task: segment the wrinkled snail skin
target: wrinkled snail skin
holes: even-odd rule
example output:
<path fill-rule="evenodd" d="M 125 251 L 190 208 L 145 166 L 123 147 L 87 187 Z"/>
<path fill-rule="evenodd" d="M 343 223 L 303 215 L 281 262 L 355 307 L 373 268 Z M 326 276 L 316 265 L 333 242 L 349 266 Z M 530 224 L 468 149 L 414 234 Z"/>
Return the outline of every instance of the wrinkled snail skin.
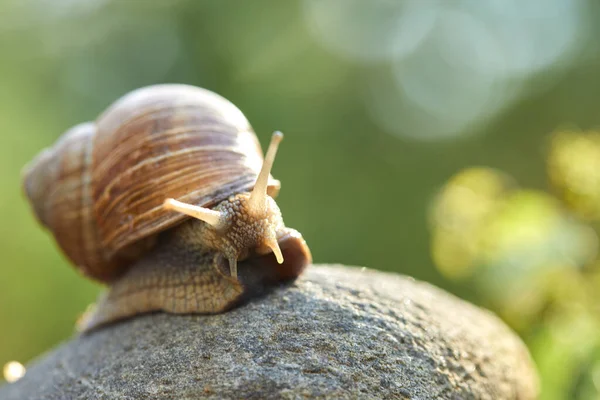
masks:
<path fill-rule="evenodd" d="M 311 256 L 307 246 L 299 233 L 286 227 L 280 233 L 279 245 L 285 258 L 285 267 L 280 266 L 272 252 L 261 256 L 256 254 L 239 263 L 239 273 L 237 279 L 232 279 L 229 273 L 229 265 L 223 255 L 206 249 L 198 237 L 202 222 L 190 220 L 167 232 L 159 238 L 159 244 L 148 255 L 137 262 L 100 297 L 93 312 L 80 321 L 79 330 L 89 331 L 99 326 L 140 314 L 155 311 L 163 311 L 179 314 L 199 313 L 204 314 L 212 314 L 227 311 L 250 297 L 259 296 L 278 284 L 295 279 L 310 261 Z"/>
<path fill-rule="evenodd" d="M 278 283 L 295 279 L 311 261 L 310 251 L 299 232 L 285 227 L 275 199 L 281 184 L 269 175 L 282 134 L 275 132 L 264 160 L 255 134 L 241 111 L 223 97 L 204 89 L 185 85 L 156 85 L 133 91 L 111 105 L 96 121 L 80 124 L 67 131 L 51 148 L 43 151 L 23 170 L 24 191 L 39 222 L 51 231 L 62 251 L 82 273 L 91 278 L 109 285 L 108 291 L 102 295 L 95 310 L 82 321 L 81 327 L 86 330 L 139 314 L 155 311 L 178 313 L 215 313 L 226 311 L 247 298 L 261 293 Z"/>
<path fill-rule="evenodd" d="M 137 262 L 101 296 L 94 311 L 81 321 L 79 329 L 88 331 L 108 323 L 124 319 L 135 315 L 153 311 L 163 311 L 180 314 L 196 313 L 211 314 L 226 311 L 248 298 L 262 294 L 279 283 L 292 280 L 298 276 L 310 261 L 310 252 L 300 234 L 293 230 L 286 228 L 280 232 L 279 244 L 285 258 L 285 268 L 278 264 L 273 253 L 260 256 L 255 254 L 239 263 L 239 276 L 233 280 L 229 274 L 229 264 L 222 254 L 207 250 L 197 235 L 202 231 L 201 222 L 190 220 L 167 232 L 159 238 L 159 244 L 148 255 Z"/>

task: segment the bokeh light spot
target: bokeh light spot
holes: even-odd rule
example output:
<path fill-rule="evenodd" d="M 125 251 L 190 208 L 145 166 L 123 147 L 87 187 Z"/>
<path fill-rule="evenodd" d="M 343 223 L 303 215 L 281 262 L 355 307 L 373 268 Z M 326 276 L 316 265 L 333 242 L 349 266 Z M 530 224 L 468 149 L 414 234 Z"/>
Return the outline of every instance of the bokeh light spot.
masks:
<path fill-rule="evenodd" d="M 462 136 L 475 130 L 527 94 L 547 89 L 551 80 L 545 79 L 525 87 L 526 82 L 541 72 L 557 74 L 576 61 L 583 53 L 583 38 L 590 34 L 585 0 L 533 0 L 526 4 L 517 0 L 470 1 L 462 0 L 450 2 L 441 0 L 423 1 L 414 0 L 395 2 L 380 0 L 304 0 L 305 19 L 312 33 L 328 50 L 352 62 L 367 65 L 387 63 L 393 72 L 393 83 L 371 87 L 373 95 L 366 98 L 366 106 L 375 122 L 391 134 L 427 140 Z"/>
<path fill-rule="evenodd" d="M 469 168 L 452 177 L 436 197 L 430 210 L 430 222 L 432 233 L 432 257 L 440 272 L 451 278 L 458 278 L 470 275 L 480 256 L 480 243 L 482 232 L 490 217 L 502 203 L 504 197 L 508 192 L 512 185 L 510 178 L 501 172 L 487 168 Z"/>
<path fill-rule="evenodd" d="M 20 379 L 25 375 L 26 371 L 25 367 L 20 363 L 16 361 L 10 361 L 4 365 L 3 370 L 3 374 L 4 378 L 7 382 L 11 383 L 15 382 Z"/>
<path fill-rule="evenodd" d="M 327 48 L 336 53 L 356 61 L 369 63 L 388 60 L 393 57 L 401 57 L 413 51 L 427 35 L 434 25 L 440 5 L 435 2 L 416 0 L 395 1 L 379 0 L 364 1 L 360 0 L 304 0 L 304 6 L 305 14 L 309 27 L 313 32 Z"/>
<path fill-rule="evenodd" d="M 583 218 L 597 221 L 600 217 L 600 133 L 593 131 L 588 132 L 566 131 L 559 131 L 552 136 L 547 162 L 548 166 L 548 172 L 552 185 L 559 190 L 566 203 Z"/>
<path fill-rule="evenodd" d="M 495 292 L 502 297 L 511 291 L 506 287 L 521 288 L 521 283 L 515 283 L 516 278 L 531 277 L 558 268 L 581 268 L 594 260 L 597 252 L 598 238 L 594 230 L 578 222 L 562 209 L 557 200 L 545 193 L 531 190 L 517 190 L 510 178 L 498 171 L 482 168 L 472 168 L 461 172 L 452 178 L 436 198 L 430 211 L 432 258 L 439 270 L 445 275 L 453 279 L 466 277 L 477 272 L 477 277 L 493 298 Z M 521 295 L 512 292 L 512 297 Z"/>

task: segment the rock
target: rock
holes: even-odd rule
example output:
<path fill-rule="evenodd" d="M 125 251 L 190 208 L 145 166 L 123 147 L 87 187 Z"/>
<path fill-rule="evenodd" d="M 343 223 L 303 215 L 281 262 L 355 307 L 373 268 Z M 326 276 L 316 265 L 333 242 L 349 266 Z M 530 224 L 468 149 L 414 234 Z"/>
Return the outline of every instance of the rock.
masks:
<path fill-rule="evenodd" d="M 0 399 L 156 399 L 241 398 L 262 399 L 277 398 L 496 399 L 535 399 L 538 392 L 536 372 L 525 346 L 497 317 L 425 283 L 401 276 L 364 269 L 336 266 L 312 266 L 297 282 L 224 314 L 214 316 L 151 314 L 142 316 L 75 338 L 33 363 L 22 380 L 0 388 Z"/>

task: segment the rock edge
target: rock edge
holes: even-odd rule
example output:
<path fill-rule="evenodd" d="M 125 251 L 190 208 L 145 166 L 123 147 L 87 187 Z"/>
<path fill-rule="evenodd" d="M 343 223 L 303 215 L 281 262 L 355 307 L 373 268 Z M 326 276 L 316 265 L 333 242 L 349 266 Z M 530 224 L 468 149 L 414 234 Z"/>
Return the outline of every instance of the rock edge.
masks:
<path fill-rule="evenodd" d="M 322 265 L 311 267 L 299 280 L 227 313 L 213 316 L 150 314 L 112 325 L 86 335 L 78 336 L 34 362 L 22 380 L 0 387 L 0 399 L 167 399 L 290 398 L 489 399 L 536 399 L 538 394 L 538 378 L 526 347 L 497 317 L 430 285 L 402 276 L 361 268 Z"/>

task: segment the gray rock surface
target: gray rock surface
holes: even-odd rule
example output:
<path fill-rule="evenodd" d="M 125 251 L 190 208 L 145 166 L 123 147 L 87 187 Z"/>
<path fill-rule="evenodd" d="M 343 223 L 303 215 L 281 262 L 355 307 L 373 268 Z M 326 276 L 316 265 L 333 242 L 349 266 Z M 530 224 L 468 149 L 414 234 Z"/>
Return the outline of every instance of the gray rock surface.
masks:
<path fill-rule="evenodd" d="M 224 314 L 213 316 L 177 316 L 158 313 L 138 317 L 73 339 L 30 365 L 24 379 L 0 388 L 0 399 L 155 399 L 242 398 L 257 399 L 280 398 L 493 399 L 534 399 L 537 395 L 537 376 L 527 351 L 521 341 L 495 316 L 427 284 L 405 277 L 363 269 L 337 266 L 312 266 L 297 282 Z"/>

